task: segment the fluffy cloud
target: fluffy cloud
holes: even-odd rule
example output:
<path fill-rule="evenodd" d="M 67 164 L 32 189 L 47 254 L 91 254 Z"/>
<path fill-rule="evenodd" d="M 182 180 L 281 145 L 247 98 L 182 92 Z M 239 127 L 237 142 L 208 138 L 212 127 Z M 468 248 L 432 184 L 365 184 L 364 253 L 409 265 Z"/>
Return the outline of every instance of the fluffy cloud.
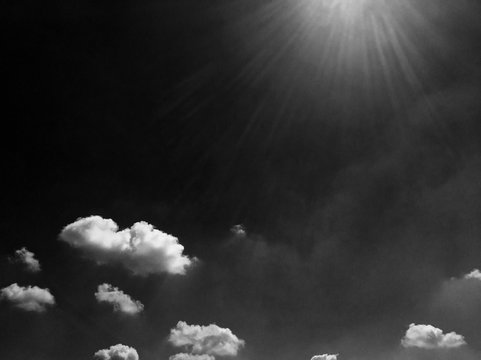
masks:
<path fill-rule="evenodd" d="M 200 355 L 192 354 L 180 353 L 169 357 L 169 360 L 215 360 L 215 358 L 213 356 L 204 354 Z"/>
<path fill-rule="evenodd" d="M 139 360 L 139 356 L 135 348 L 120 344 L 111 346 L 109 349 L 98 350 L 94 355 L 94 359 L 99 360 Z"/>
<path fill-rule="evenodd" d="M 176 327 L 172 329 L 168 340 L 175 346 L 179 347 L 183 346 L 189 348 L 193 354 L 205 354 L 219 356 L 236 356 L 239 350 L 244 346 L 245 342 L 232 333 L 231 329 L 225 328 L 221 328 L 214 324 L 206 326 L 193 325 L 189 325 L 183 321 L 179 321 Z"/>
<path fill-rule="evenodd" d="M 118 288 L 106 283 L 105 283 L 98 286 L 98 290 L 95 294 L 96 299 L 100 302 L 105 302 L 109 303 L 113 305 L 114 311 L 119 311 L 124 313 L 133 315 L 138 313 L 143 310 L 144 306 L 140 301 L 133 300 L 131 297 L 120 290 Z"/>
<path fill-rule="evenodd" d="M 333 355 L 325 354 L 323 355 L 317 355 L 311 358 L 311 360 L 337 360 L 337 358 L 338 354 Z"/>
<path fill-rule="evenodd" d="M 430 349 L 456 348 L 466 344 L 463 336 L 452 332 L 446 334 L 445 335 L 441 329 L 428 325 L 422 325 L 410 324 L 405 336 L 401 341 L 402 346 L 407 347 L 412 347 Z"/>
<path fill-rule="evenodd" d="M 47 306 L 55 304 L 55 299 L 48 289 L 43 289 L 36 286 L 21 287 L 16 283 L 15 283 L 0 290 L 0 298 L 8 300 L 18 308 L 28 311 L 42 312 L 46 310 Z"/>
<path fill-rule="evenodd" d="M 183 254 L 184 247 L 179 243 L 177 238 L 156 229 L 151 225 L 145 222 L 137 222 L 132 227 L 119 231 L 118 225 L 112 219 L 105 219 L 99 216 L 92 216 L 81 218 L 65 227 L 60 234 L 60 238 L 74 247 L 79 249 L 98 263 L 114 263 L 122 265 L 137 275 L 144 275 L 165 272 L 173 274 L 185 274 L 187 267 L 192 264 L 192 260 Z"/>
<path fill-rule="evenodd" d="M 235 225 L 229 230 L 235 235 L 241 237 L 245 237 L 247 233 L 246 228 L 241 224 L 237 224 L 239 225 Z"/>
<path fill-rule="evenodd" d="M 41 267 L 39 262 L 36 258 L 35 260 L 35 255 L 34 253 L 29 251 L 24 247 L 20 249 L 15 251 L 15 254 L 13 260 L 15 262 L 21 263 L 25 265 L 27 269 L 28 270 L 32 272 L 37 272 L 41 271 Z"/>
<path fill-rule="evenodd" d="M 478 269 L 474 269 L 473 271 L 469 273 L 464 276 L 465 279 L 470 279 L 481 280 L 481 273 Z"/>

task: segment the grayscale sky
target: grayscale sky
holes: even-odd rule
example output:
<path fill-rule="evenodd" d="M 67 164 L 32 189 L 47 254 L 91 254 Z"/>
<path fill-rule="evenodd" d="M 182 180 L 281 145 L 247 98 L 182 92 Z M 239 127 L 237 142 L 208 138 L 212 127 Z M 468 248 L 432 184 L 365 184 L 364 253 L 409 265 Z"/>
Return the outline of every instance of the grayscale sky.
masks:
<path fill-rule="evenodd" d="M 481 357 L 481 242 L 481 3 L 475 0 L 120 0 L 48 1 L 17 0 L 5 5 L 2 12 L 3 76 L 2 202 L 0 256 L 0 358 L 11 360 L 449 360 L 475 360 Z"/>

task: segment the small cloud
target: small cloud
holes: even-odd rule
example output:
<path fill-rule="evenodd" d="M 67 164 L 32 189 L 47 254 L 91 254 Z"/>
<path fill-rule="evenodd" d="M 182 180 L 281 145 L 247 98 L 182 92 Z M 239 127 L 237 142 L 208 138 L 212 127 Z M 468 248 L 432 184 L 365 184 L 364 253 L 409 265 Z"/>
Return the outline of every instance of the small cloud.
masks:
<path fill-rule="evenodd" d="M 311 358 L 311 360 L 337 360 L 338 354 L 331 355 L 327 354 L 323 354 L 325 355 L 317 355 Z"/>
<path fill-rule="evenodd" d="M 94 360 L 139 360 L 139 356 L 135 348 L 120 344 L 111 346 L 109 349 L 98 350 L 94 355 Z"/>
<path fill-rule="evenodd" d="M 470 279 L 481 280 L 481 274 L 480 270 L 476 269 L 475 269 L 469 273 L 465 275 L 464 274 L 464 279 Z"/>
<path fill-rule="evenodd" d="M 178 353 L 180 354 L 173 355 L 169 357 L 169 360 L 215 360 L 215 356 L 214 358 L 213 356 L 204 354 L 200 355 L 183 353 Z"/>
<path fill-rule="evenodd" d="M 404 337 L 401 341 L 402 346 L 408 348 L 412 347 L 428 349 L 441 349 L 456 348 L 466 344 L 463 336 L 452 332 L 446 334 L 440 329 L 430 325 L 422 325 L 410 324 L 408 329 Z"/>
<path fill-rule="evenodd" d="M 187 268 L 192 264 L 193 260 L 183 254 L 184 247 L 179 243 L 177 238 L 154 228 L 154 226 L 144 222 L 137 222 L 132 227 L 119 231 L 118 225 L 112 219 L 105 219 L 99 216 L 83 217 L 64 227 L 60 234 L 60 238 L 100 264 L 120 264 L 137 275 L 145 275 L 158 273 L 185 274 Z"/>
<path fill-rule="evenodd" d="M 176 347 L 185 347 L 191 349 L 192 354 L 205 354 L 217 356 L 236 356 L 241 348 L 245 345 L 245 342 L 232 333 L 230 329 L 226 328 L 222 328 L 214 324 L 206 326 L 193 325 L 189 325 L 185 322 L 179 321 L 176 327 L 172 329 L 168 340 Z"/>
<path fill-rule="evenodd" d="M 247 234 L 246 228 L 241 224 L 237 224 L 239 225 L 234 225 L 230 230 L 233 235 L 240 237 L 245 237 Z"/>
<path fill-rule="evenodd" d="M 28 249 L 24 247 L 20 249 L 15 251 L 15 255 L 12 259 L 13 262 L 20 263 L 24 265 L 28 271 L 33 272 L 39 272 L 41 271 L 41 267 L 39 262 L 36 258 L 35 260 L 35 255 L 34 253 L 27 250 Z"/>
<path fill-rule="evenodd" d="M 95 294 L 96 299 L 100 302 L 105 302 L 109 303 L 113 305 L 114 311 L 119 311 L 128 314 L 133 315 L 137 314 L 143 310 L 144 306 L 140 301 L 133 300 L 131 297 L 120 290 L 118 288 L 106 283 L 105 283 L 98 286 L 98 290 Z"/>
<path fill-rule="evenodd" d="M 0 299 L 5 299 L 12 303 L 16 307 L 28 311 L 42 312 L 46 310 L 47 306 L 54 305 L 55 303 L 55 299 L 48 289 L 43 289 L 36 286 L 21 287 L 16 283 L 15 283 L 0 290 Z"/>

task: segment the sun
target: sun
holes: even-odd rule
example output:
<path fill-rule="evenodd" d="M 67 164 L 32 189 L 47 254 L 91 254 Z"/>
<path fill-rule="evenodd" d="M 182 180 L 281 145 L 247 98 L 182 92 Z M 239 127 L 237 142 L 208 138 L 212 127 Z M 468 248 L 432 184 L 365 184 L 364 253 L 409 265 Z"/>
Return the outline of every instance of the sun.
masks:
<path fill-rule="evenodd" d="M 298 56 L 313 69 L 312 81 L 327 82 L 351 95 L 357 89 L 357 93 L 367 97 L 374 97 L 381 93 L 389 95 L 391 106 L 402 109 L 402 99 L 410 96 L 422 90 L 422 76 L 424 72 L 425 60 L 422 44 L 430 43 L 425 38 L 433 38 L 433 30 L 421 11 L 418 3 L 414 0 L 288 0 L 295 9 L 293 21 L 298 25 L 291 34 L 296 40 Z"/>

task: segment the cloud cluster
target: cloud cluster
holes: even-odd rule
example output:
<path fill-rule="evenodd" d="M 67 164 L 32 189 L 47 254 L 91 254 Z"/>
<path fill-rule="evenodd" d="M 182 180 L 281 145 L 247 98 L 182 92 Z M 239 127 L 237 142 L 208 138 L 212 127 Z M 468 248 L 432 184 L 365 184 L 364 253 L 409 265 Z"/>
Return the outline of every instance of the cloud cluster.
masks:
<path fill-rule="evenodd" d="M 134 315 L 139 313 L 143 310 L 144 306 L 140 301 L 134 300 L 127 294 L 115 287 L 110 284 L 105 283 L 98 286 L 98 290 L 95 294 L 96 299 L 100 302 L 105 302 L 109 303 L 113 305 L 114 311 L 119 311 L 127 314 Z"/>
<path fill-rule="evenodd" d="M 41 271 L 41 267 L 39 262 L 36 258 L 35 260 L 35 255 L 34 253 L 29 251 L 24 247 L 20 249 L 15 251 L 15 255 L 14 256 L 13 261 L 16 262 L 23 264 L 27 269 L 28 271 L 33 272 L 37 272 Z"/>
<path fill-rule="evenodd" d="M 206 326 L 194 325 L 189 325 L 185 322 L 179 321 L 176 327 L 172 329 L 168 340 L 176 347 L 184 347 L 189 348 L 192 354 L 204 354 L 216 356 L 236 356 L 241 348 L 244 346 L 245 342 L 232 333 L 230 329 L 226 328 L 222 328 L 214 324 Z"/>
<path fill-rule="evenodd" d="M 311 358 L 311 360 L 337 360 L 338 354 L 333 355 L 325 354 L 323 355 L 317 355 Z"/>
<path fill-rule="evenodd" d="M 444 334 L 442 330 L 431 325 L 414 324 L 410 324 L 408 329 L 404 337 L 401 341 L 402 346 L 407 348 L 411 347 L 429 349 L 441 349 L 456 348 L 466 344 L 463 336 L 452 332 Z"/>
<path fill-rule="evenodd" d="M 98 350 L 94 355 L 94 360 L 139 360 L 139 356 L 135 348 L 120 344 L 111 346 L 109 349 Z"/>
<path fill-rule="evenodd" d="M 185 274 L 187 267 L 192 264 L 192 260 L 183 254 L 184 247 L 179 243 L 177 238 L 156 229 L 151 225 L 145 222 L 137 222 L 132 227 L 119 231 L 118 225 L 111 219 L 105 219 L 99 216 L 83 217 L 64 227 L 60 234 L 60 238 L 72 246 L 79 249 L 87 256 L 101 264 L 120 264 L 137 275 L 145 275 L 157 273 Z"/>
<path fill-rule="evenodd" d="M 180 354 L 173 355 L 169 357 L 169 360 L 215 360 L 215 358 L 213 356 L 204 354 L 200 355 L 196 354 L 178 353 Z"/>
<path fill-rule="evenodd" d="M 15 283 L 0 290 L 0 299 L 6 299 L 18 308 L 28 311 L 42 312 L 46 310 L 47 307 L 55 304 L 54 296 L 50 293 L 49 289 L 43 289 L 35 286 L 22 287 Z"/>

